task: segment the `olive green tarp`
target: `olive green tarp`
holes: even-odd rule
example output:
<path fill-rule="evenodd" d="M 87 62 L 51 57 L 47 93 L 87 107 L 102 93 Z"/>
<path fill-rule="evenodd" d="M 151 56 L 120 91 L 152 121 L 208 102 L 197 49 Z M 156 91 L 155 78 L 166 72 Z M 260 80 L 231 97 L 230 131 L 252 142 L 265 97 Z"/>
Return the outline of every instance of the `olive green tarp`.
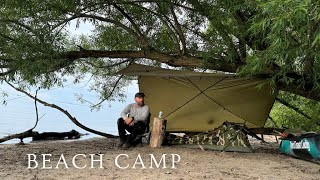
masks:
<path fill-rule="evenodd" d="M 263 127 L 275 100 L 275 96 L 271 94 L 270 88 L 265 79 L 239 77 L 233 74 L 228 74 L 206 73 L 165 69 L 161 68 L 137 64 L 133 64 L 118 72 L 120 74 L 138 76 L 139 90 L 146 94 L 145 101 L 149 106 L 151 110 L 152 117 L 158 116 L 159 112 L 162 111 L 164 116 L 167 121 L 167 132 L 204 132 L 219 127 L 222 123 L 226 121 L 238 123 L 245 123 L 247 127 Z M 259 88 L 256 86 L 260 84 L 264 84 Z"/>

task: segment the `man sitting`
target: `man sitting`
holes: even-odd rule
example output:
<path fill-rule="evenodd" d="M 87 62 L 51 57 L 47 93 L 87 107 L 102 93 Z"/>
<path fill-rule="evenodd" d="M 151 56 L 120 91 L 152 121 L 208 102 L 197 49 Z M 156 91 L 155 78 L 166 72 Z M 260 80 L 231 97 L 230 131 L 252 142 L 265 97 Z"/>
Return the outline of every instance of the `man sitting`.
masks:
<path fill-rule="evenodd" d="M 149 106 L 144 104 L 144 97 L 145 97 L 144 93 L 140 92 L 139 92 L 135 94 L 135 99 L 134 97 L 135 102 L 126 106 L 126 107 L 120 114 L 121 118 L 119 118 L 117 123 L 118 125 L 118 130 L 120 139 L 118 145 L 119 149 L 120 148 L 122 147 L 126 149 L 133 145 L 135 138 L 139 135 L 144 133 L 147 127 L 147 122 L 149 118 L 150 109 Z M 129 134 L 131 135 L 126 136 L 126 130 L 131 133 Z"/>

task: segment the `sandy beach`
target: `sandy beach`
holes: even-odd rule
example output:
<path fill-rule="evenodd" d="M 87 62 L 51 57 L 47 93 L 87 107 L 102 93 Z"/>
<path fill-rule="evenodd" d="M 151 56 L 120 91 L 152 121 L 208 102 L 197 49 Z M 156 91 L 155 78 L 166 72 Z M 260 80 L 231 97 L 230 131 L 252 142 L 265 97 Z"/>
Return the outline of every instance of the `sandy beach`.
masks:
<path fill-rule="evenodd" d="M 34 179 L 43 179 L 47 180 L 64 179 L 88 179 L 92 180 L 97 179 L 182 179 L 285 179 L 320 179 L 320 165 L 313 163 L 293 158 L 279 153 L 275 142 L 267 144 L 262 144 L 253 140 L 254 153 L 245 153 L 206 151 L 200 149 L 189 149 L 171 146 L 157 149 L 153 149 L 147 146 L 137 147 L 126 150 L 122 150 L 115 148 L 117 139 L 97 138 L 92 139 L 71 141 L 50 141 L 33 143 L 29 143 L 25 145 L 4 144 L 0 146 L 0 179 L 25 179 L 29 180 Z M 168 168 L 149 168 L 151 161 L 149 155 L 150 153 L 159 161 L 163 154 L 168 154 L 166 161 Z M 89 154 L 103 154 L 103 168 L 99 168 L 99 163 L 96 162 L 95 168 L 90 168 L 90 159 Z M 34 169 L 28 168 L 28 158 L 27 154 L 33 154 L 37 155 L 38 167 Z M 41 154 L 52 154 L 51 161 L 46 164 L 53 169 L 42 169 Z M 87 165 L 87 167 L 79 170 L 71 165 L 72 159 L 77 154 L 82 154 L 87 157 L 77 156 L 77 164 L 80 166 Z M 181 159 L 176 165 L 175 169 L 171 168 L 172 160 L 169 154 L 178 154 Z M 60 164 L 57 169 L 55 168 L 62 153 L 69 167 L 67 170 L 65 166 Z M 141 164 L 132 169 L 138 155 L 140 155 L 146 168 L 142 168 Z M 121 154 L 126 154 L 128 155 L 119 157 L 119 166 L 123 167 L 128 166 L 125 170 L 116 166 L 115 159 Z"/>

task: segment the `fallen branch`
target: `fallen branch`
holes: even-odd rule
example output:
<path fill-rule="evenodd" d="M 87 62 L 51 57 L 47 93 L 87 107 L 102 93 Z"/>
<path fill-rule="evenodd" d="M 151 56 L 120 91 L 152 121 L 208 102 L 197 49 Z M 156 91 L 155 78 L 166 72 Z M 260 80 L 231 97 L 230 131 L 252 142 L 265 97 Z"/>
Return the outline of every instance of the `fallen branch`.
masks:
<path fill-rule="evenodd" d="M 34 132 L 33 130 L 37 125 L 39 120 L 38 113 L 37 104 L 35 99 L 36 118 L 36 122 L 34 126 L 30 129 L 24 132 L 12 135 L 10 135 L 0 139 L 0 143 L 13 139 L 17 139 L 16 138 L 20 139 L 20 144 L 24 144 L 23 141 L 24 138 L 30 137 L 34 137 L 40 134 L 38 132 Z M 35 97 L 36 99 L 37 95 L 38 90 L 36 90 L 36 94 Z M 44 116 L 40 117 L 40 120 L 42 117 Z"/>
<path fill-rule="evenodd" d="M 18 91 L 24 94 L 42 104 L 45 106 L 47 106 L 58 110 L 66 115 L 74 124 L 83 129 L 89 132 L 99 135 L 109 138 L 112 138 L 119 137 L 114 135 L 109 134 L 94 130 L 85 126 L 82 124 L 74 117 L 67 111 L 60 107 L 54 104 L 51 104 L 40 99 L 35 97 L 21 89 L 16 87 L 7 81 L 5 80 L 6 83 L 13 88 Z"/>
<path fill-rule="evenodd" d="M 29 131 L 25 131 L 25 132 L 12 135 L 10 135 L 0 139 L 0 143 L 13 139 L 16 139 L 17 138 L 21 140 L 20 143 L 24 143 L 22 141 L 22 139 L 30 137 L 33 137 L 37 135 L 38 133 L 39 132 L 35 132 L 31 130 L 27 130 Z"/>
<path fill-rule="evenodd" d="M 32 137 L 33 142 L 34 141 L 45 140 L 62 140 L 66 138 L 69 139 L 78 139 L 85 134 L 80 134 L 79 132 L 75 130 L 72 130 L 68 132 L 48 132 L 40 133 L 35 136 Z"/>
<path fill-rule="evenodd" d="M 0 139 L 0 143 L 2 143 L 9 140 L 15 139 L 19 139 L 21 140 L 20 143 L 23 144 L 23 143 L 22 139 L 32 137 L 32 140 L 36 141 L 39 140 L 61 140 L 66 138 L 71 139 L 78 139 L 80 138 L 82 134 L 74 130 L 72 130 L 68 132 L 49 132 L 39 133 L 35 131 L 32 131 L 32 129 L 25 131 L 25 132 L 7 136 L 3 138 Z"/>

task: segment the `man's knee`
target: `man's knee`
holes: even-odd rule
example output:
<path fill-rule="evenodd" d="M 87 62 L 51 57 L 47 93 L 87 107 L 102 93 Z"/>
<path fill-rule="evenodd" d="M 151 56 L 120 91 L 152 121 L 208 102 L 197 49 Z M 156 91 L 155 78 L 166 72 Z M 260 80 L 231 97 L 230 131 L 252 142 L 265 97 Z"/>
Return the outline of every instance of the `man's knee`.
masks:
<path fill-rule="evenodd" d="M 117 122 L 118 126 L 120 124 L 123 124 L 124 120 L 123 118 L 119 118 Z"/>
<path fill-rule="evenodd" d="M 136 123 L 139 128 L 142 129 L 146 128 L 146 123 L 142 122 L 143 121 L 139 121 Z"/>
<path fill-rule="evenodd" d="M 145 131 L 146 127 L 145 123 L 139 121 L 134 124 L 133 132 L 132 133 L 136 135 L 143 134 Z"/>

